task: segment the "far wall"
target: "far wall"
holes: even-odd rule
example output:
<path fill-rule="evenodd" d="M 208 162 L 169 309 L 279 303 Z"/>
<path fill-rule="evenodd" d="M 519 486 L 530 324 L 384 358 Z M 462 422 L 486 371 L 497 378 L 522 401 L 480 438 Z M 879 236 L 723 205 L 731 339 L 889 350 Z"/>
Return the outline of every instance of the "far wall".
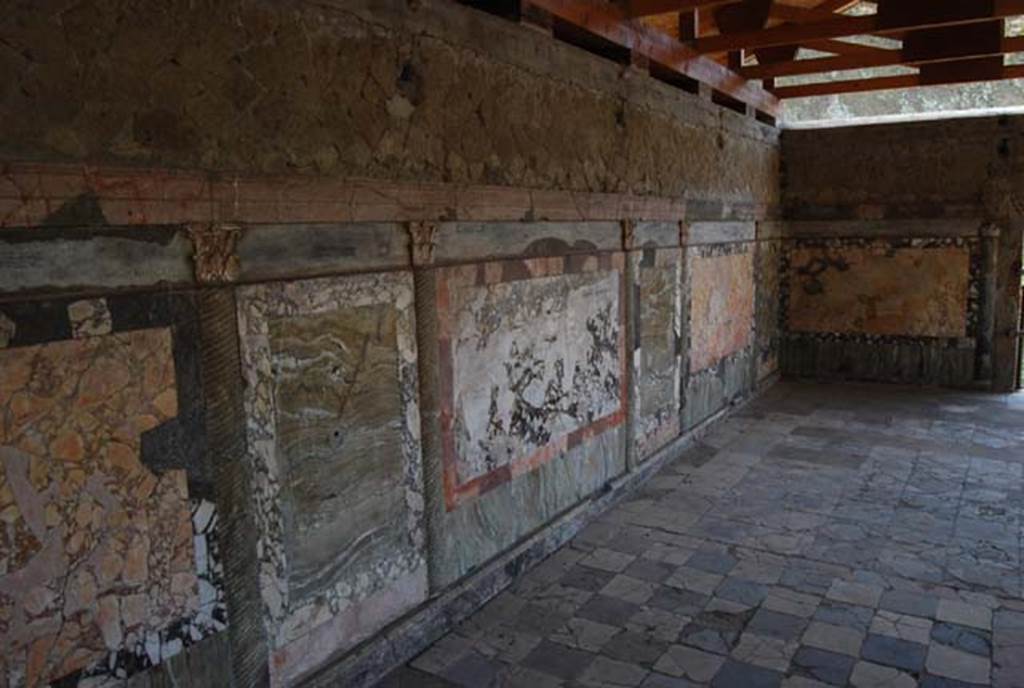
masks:
<path fill-rule="evenodd" d="M 1012 389 L 1015 364 L 1021 246 L 1021 202 L 1024 186 L 1024 117 L 990 117 L 824 129 L 787 130 L 783 136 L 783 203 L 787 238 L 783 275 L 785 341 L 782 348 L 782 367 L 785 375 Z"/>

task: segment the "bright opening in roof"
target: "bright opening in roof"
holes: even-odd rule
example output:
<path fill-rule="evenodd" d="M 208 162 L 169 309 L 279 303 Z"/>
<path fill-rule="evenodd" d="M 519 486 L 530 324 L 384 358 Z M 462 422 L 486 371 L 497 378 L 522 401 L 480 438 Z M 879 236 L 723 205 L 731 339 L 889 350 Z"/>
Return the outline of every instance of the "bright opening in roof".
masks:
<path fill-rule="evenodd" d="M 955 116 L 1024 110 L 1024 78 L 980 82 L 831 94 L 806 97 L 788 98 L 783 101 L 782 119 L 787 126 L 800 127 L 883 119 Z M 917 74 L 916 69 L 901 64 L 778 78 L 775 83 L 776 88 L 854 80 L 864 80 Z M 842 39 L 847 42 L 888 50 L 897 50 L 903 47 L 901 39 L 862 36 Z M 1024 15 L 1005 19 L 1005 38 L 1024 38 Z M 843 12 L 852 15 L 874 14 L 877 10 L 876 2 L 861 2 Z M 1006 53 L 1004 60 L 1007 65 L 1024 65 L 1024 51 Z M 797 59 L 802 60 L 826 57 L 827 53 L 816 52 L 802 48 Z"/>

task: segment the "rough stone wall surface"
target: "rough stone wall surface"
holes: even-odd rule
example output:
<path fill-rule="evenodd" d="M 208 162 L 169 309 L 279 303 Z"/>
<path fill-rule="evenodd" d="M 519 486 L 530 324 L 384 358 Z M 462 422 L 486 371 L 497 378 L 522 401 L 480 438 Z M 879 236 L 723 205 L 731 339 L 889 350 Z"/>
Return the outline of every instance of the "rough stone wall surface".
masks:
<path fill-rule="evenodd" d="M 771 214 L 780 201 L 778 130 L 526 28 L 445 0 L 86 2 L 75 5 L 20 3 L 0 19 L 0 182 L 0 559 L 1 686 L 124 679 L 138 686 L 361 684 L 414 651 L 581 528 L 583 515 L 637 481 L 694 426 L 754 392 L 752 332 L 721 323 L 718 369 L 696 386 L 688 378 L 689 249 L 681 225 L 714 220 L 724 241 L 743 240 L 747 280 L 771 280 L 752 266 L 754 237 L 742 229 Z M 753 322 L 753 286 L 722 303 Z M 770 360 L 777 350 L 767 334 L 759 351 Z"/>
<path fill-rule="evenodd" d="M 786 131 L 783 137 L 785 165 L 783 179 L 786 234 L 783 275 L 785 332 L 783 373 L 810 377 L 845 378 L 1012 389 L 1012 373 L 1017 367 L 1014 336 L 1020 311 L 1019 286 L 1021 231 L 1018 211 L 1024 191 L 1024 117 L 1003 116 Z"/>
<path fill-rule="evenodd" d="M 781 137 L 785 162 L 782 179 L 786 217 L 793 219 L 860 218 L 864 219 L 948 217 L 974 213 L 989 200 L 997 180 L 1024 168 L 1024 116 L 1003 116 L 844 127 L 833 129 L 790 129 Z"/>
<path fill-rule="evenodd" d="M 346 176 L 580 190 L 776 200 L 775 178 L 778 162 L 774 131 L 646 77 L 624 75 L 622 67 L 489 15 L 443 0 L 372 0 L 276 3 L 267 0 L 187 1 L 128 3 L 93 0 L 72 6 L 23 4 L 5 15 L 0 34 L 7 49 L 1 54 L 0 155 L 7 159 L 86 161 L 238 172 Z"/>

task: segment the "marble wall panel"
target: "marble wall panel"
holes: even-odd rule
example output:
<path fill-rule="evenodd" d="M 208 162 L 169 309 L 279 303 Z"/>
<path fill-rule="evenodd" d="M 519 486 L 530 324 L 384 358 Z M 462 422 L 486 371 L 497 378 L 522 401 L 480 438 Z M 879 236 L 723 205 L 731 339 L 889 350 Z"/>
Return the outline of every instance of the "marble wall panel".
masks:
<path fill-rule="evenodd" d="M 409 245 L 407 231 L 401 223 L 303 223 L 257 224 L 244 227 L 236 248 L 239 265 L 239 279 L 246 282 L 302 277 L 306 278 L 346 272 L 370 272 L 401 268 L 409 264 Z"/>
<path fill-rule="evenodd" d="M 445 355 L 442 394 L 450 420 L 445 429 L 445 483 L 447 507 L 452 508 L 564 452 L 570 440 L 590 427 L 609 427 L 623 422 L 622 288 L 622 271 L 599 270 L 601 259 L 588 256 L 567 272 L 562 259 L 537 259 L 443 269 L 439 278 L 439 302 L 446 305 L 440 335 Z"/>
<path fill-rule="evenodd" d="M 783 244 L 780 240 L 758 241 L 756 249 L 756 283 L 757 297 L 755 328 L 757 379 L 762 380 L 778 372 L 782 332 L 781 318 L 782 310 L 781 276 Z"/>
<path fill-rule="evenodd" d="M 193 281 L 192 248 L 185 231 L 177 227 L 151 227 L 145 232 L 124 228 L 105 227 L 97 231 L 82 230 L 71 233 L 57 229 L 34 228 L 7 230 L 0 239 L 0 253 L 3 257 L 3 268 L 0 272 L 0 293 L 15 293 L 39 290 L 98 288 L 103 289 L 149 286 L 159 284 L 189 284 Z"/>
<path fill-rule="evenodd" d="M 124 679 L 161 663 L 227 626 L 217 516 L 206 471 L 194 331 L 194 307 L 189 296 L 139 295 L 81 300 L 60 300 L 1 306 L 12 333 L 0 351 L 0 642 L 5 648 L 0 660 L 0 685 L 99 685 Z"/>
<path fill-rule="evenodd" d="M 692 246 L 697 245 L 716 245 L 746 243 L 753 241 L 756 237 L 757 230 L 756 223 L 748 221 L 743 222 L 737 221 L 732 222 L 713 221 L 709 222 L 693 222 L 688 225 L 688 244 Z"/>
<path fill-rule="evenodd" d="M 440 263 L 507 258 L 519 256 L 553 256 L 571 253 L 590 253 L 595 251 L 616 250 L 621 247 L 621 223 L 609 221 L 584 222 L 447 222 L 438 224 L 434 259 Z"/>
<path fill-rule="evenodd" d="M 407 272 L 265 284 L 241 288 L 238 295 L 250 456 L 261 561 L 261 587 L 272 645 L 272 678 L 275 685 L 290 685 L 333 655 L 350 648 L 426 598 L 427 589 L 412 279 Z"/>
<path fill-rule="evenodd" d="M 679 416 L 683 357 L 682 334 L 683 264 L 681 249 L 661 249 L 632 253 L 629 259 L 633 260 L 635 324 L 635 348 L 633 354 L 633 377 L 635 389 L 634 440 L 636 457 L 641 461 L 679 434 Z"/>
<path fill-rule="evenodd" d="M 747 347 L 752 341 L 755 299 L 754 263 L 752 244 L 727 244 L 708 247 L 694 247 L 689 249 L 690 317 L 690 372 L 695 373 L 711 367 L 726 357 Z"/>
<path fill-rule="evenodd" d="M 601 486 L 624 469 L 623 433 L 626 403 L 624 269 L 622 253 L 504 261 L 439 269 L 437 276 L 441 442 L 441 507 L 433 518 L 435 582 L 443 586 L 511 545 Z"/>
<path fill-rule="evenodd" d="M 858 246 L 797 246 L 790 252 L 788 319 L 789 329 L 794 332 L 956 338 L 967 336 L 971 254 L 966 246 L 945 246 L 896 248 L 883 241 L 875 244 Z"/>

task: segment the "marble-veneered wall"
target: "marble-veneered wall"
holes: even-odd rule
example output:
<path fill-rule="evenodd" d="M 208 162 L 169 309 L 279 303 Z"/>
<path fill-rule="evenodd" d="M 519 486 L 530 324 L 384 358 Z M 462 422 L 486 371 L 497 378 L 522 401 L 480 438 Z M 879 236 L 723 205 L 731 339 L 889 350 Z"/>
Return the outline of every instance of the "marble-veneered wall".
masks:
<path fill-rule="evenodd" d="M 689 344 L 683 386 L 682 426 L 684 430 L 692 429 L 747 393 L 756 386 L 758 357 L 755 353 L 755 308 L 759 301 L 758 292 L 762 288 L 757 278 L 757 225 L 752 222 L 701 222 L 690 226 L 686 256 L 686 286 L 689 297 L 686 328 Z"/>
<path fill-rule="evenodd" d="M 458 579 L 621 473 L 626 466 L 621 445 L 626 405 L 624 263 L 621 252 L 515 259 L 439 268 L 436 274 L 437 361 L 439 401 L 440 476 L 443 494 L 431 524 L 434 534 L 431 564 L 435 582 L 442 585 Z"/>
<path fill-rule="evenodd" d="M 290 247 L 283 224 L 242 227 L 237 238 L 237 283 L 213 288 L 218 298 L 192 290 L 0 303 L 4 337 L 0 358 L 2 403 L 0 495 L 7 573 L 0 574 L 0 609 L 9 625 L 5 674 L 32 685 L 54 678 L 133 677 L 184 657 L 218 657 L 219 679 L 238 668 L 229 661 L 225 629 L 257 635 L 245 660 L 273 686 L 292 686 L 308 680 L 393 624 L 416 614 L 565 515 L 606 493 L 687 430 L 755 389 L 752 363 L 756 270 L 754 223 L 708 222 L 693 230 L 680 221 L 626 223 L 582 220 L 553 222 L 344 223 L 297 226 L 295 237 L 318 239 L 321 251 Z M 238 446 L 237 487 L 216 482 L 215 468 L 227 461 L 209 441 L 236 433 Z M 135 251 L 106 257 L 104 284 L 119 278 L 119 260 L 141 275 Z M 222 538 L 218 515 L 224 507 L 240 537 Z M 77 574 L 67 591 L 56 585 L 71 565 Z M 235 393 L 238 416 L 221 413 Z M 331 263 L 338 274 L 317 277 Z M 41 251 L 48 233 L 32 239 Z"/>
<path fill-rule="evenodd" d="M 773 224 L 761 224 L 762 234 L 757 242 L 755 255 L 756 267 L 756 286 L 755 331 L 758 381 L 764 380 L 777 373 L 780 365 L 779 354 L 780 343 L 783 333 L 781 275 L 784 244 L 779 235 L 780 226 Z"/>
<path fill-rule="evenodd" d="M 692 371 L 699 372 L 717 364 L 720 360 L 741 350 L 750 344 L 753 326 L 754 301 L 753 254 L 745 248 L 738 251 L 696 250 L 690 262 L 692 292 L 691 297 L 690 362 Z"/>
<path fill-rule="evenodd" d="M 15 69 L 33 88 L 11 90 L 3 113 L 28 112 L 0 145 L 6 155 L 0 205 L 0 361 L 52 345 L 56 375 L 75 380 L 74 362 L 92 352 L 78 337 L 93 337 L 133 364 L 149 350 L 136 331 L 167 330 L 177 404 L 125 445 L 139 450 L 131 481 L 177 485 L 160 502 L 160 538 L 115 549 L 156 601 L 139 626 L 135 577 L 116 596 L 103 583 L 61 631 L 46 630 L 64 601 L 4 595 L 41 566 L 40 581 L 58 580 L 68 562 L 38 558 L 39 517 L 29 491 L 0 483 L 0 537 L 14 543 L 0 578 L 0 615 L 44 610 L 42 626 L 19 625 L 0 661 L 9 683 L 86 678 L 170 682 L 187 672 L 197 685 L 294 685 L 360 653 L 400 659 L 395 627 L 440 606 L 456 586 L 551 528 L 548 547 L 572 535 L 558 519 L 584 510 L 628 476 L 627 446 L 639 464 L 679 436 L 686 363 L 686 263 L 678 229 L 689 218 L 757 217 L 778 201 L 778 130 L 652 79 L 620 80 L 620 66 L 459 3 L 354 2 L 341 8 L 232 0 L 209 12 L 147 15 L 106 51 L 86 33 L 53 31 L 47 8 L 19 6 L 11 41 L 65 57 L 44 74 Z M 65 545 L 124 535 L 113 501 L 43 521 Z M 65 489 L 66 462 L 48 433 L 28 471 L 37 491 Z M 88 420 L 79 433 L 102 481 L 121 479 L 103 464 L 108 415 Z M 664 219 L 662 230 L 647 229 L 655 256 L 626 254 L 620 222 L 635 218 Z M 131 419 L 166 389 L 130 391 L 146 379 L 135 367 L 120 412 Z M 126 533 L 147 529 L 154 508 L 131 504 Z M 8 418 L 0 415 L 2 445 L 21 442 Z M 84 8 L 94 26 L 118 14 L 99 6 Z M 272 83 L 275 97 L 254 108 L 249 95 Z M 444 356 L 436 348 L 439 321 L 452 327 Z M 438 299 L 438 277 L 452 277 L 451 304 Z M 432 225 L 433 237 L 417 245 L 415 225 Z M 59 401 L 63 409 L 83 407 L 77 390 Z M 0 407 L 20 399 L 2 381 Z M 352 69 L 309 68 L 322 57 Z M 722 409 L 728 398 L 711 394 L 703 407 Z M 104 82 L 101 87 L 76 77 L 77 66 Z M 360 88 L 369 72 L 377 86 Z"/>
<path fill-rule="evenodd" d="M 218 526 L 200 410 L 203 392 L 197 369 L 198 344 L 195 340 L 195 303 L 189 296 L 160 294 L 0 304 L 7 335 L 0 351 L 0 640 L 5 648 L 0 664 L 3 685 L 46 685 L 55 680 L 116 681 L 170 659 L 226 627 Z"/>
<path fill-rule="evenodd" d="M 272 675 L 276 684 L 289 685 L 337 652 L 346 650 L 427 598 L 427 585 L 412 278 L 407 272 L 260 284 L 241 288 L 238 295 L 249 453 L 260 543 L 260 587 L 272 650 Z"/>
<path fill-rule="evenodd" d="M 970 385 L 990 375 L 993 320 L 996 298 L 991 280 L 983 278 L 986 260 L 995 258 L 994 237 L 984 235 L 990 225 L 978 218 L 952 219 L 941 221 L 889 221 L 801 222 L 789 223 L 794 236 L 786 240 L 780 273 L 785 335 L 781 347 L 784 372 L 793 376 L 956 386 Z"/>
<path fill-rule="evenodd" d="M 634 388 L 632 454 L 636 462 L 642 462 L 679 434 L 682 374 L 684 360 L 683 335 L 685 262 L 680 244 L 680 226 L 675 223 L 650 223 L 637 223 L 635 228 L 634 249 L 628 255 L 632 278 L 632 298 L 630 304 L 634 326 L 632 359 Z"/>
<path fill-rule="evenodd" d="M 967 336 L 968 299 L 970 278 L 970 250 L 964 246 L 943 246 L 916 248 L 895 248 L 884 244 L 875 246 L 797 247 L 790 254 L 791 284 L 789 294 L 788 322 L 791 331 L 875 335 L 958 338 Z"/>

